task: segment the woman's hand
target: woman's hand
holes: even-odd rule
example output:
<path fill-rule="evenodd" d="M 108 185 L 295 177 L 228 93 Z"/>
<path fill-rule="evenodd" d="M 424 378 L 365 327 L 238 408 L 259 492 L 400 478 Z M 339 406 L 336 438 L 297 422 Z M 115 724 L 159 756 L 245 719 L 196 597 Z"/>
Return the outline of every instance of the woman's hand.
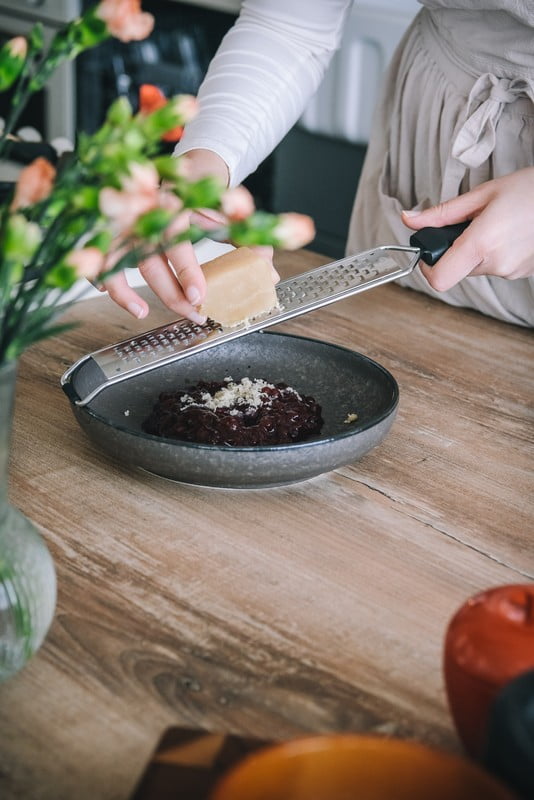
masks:
<path fill-rule="evenodd" d="M 404 224 L 415 230 L 427 227 L 437 227 L 472 220 L 469 226 L 432 268 L 420 262 L 421 270 L 431 286 L 438 291 L 446 291 L 467 276 L 490 275 L 511 279 L 534 276 L 534 167 L 528 167 L 500 178 L 489 181 L 456 198 L 420 212 L 403 211 L 402 216 Z"/>
<path fill-rule="evenodd" d="M 178 315 L 186 317 L 199 324 L 205 323 L 205 317 L 200 314 L 196 307 L 204 300 L 206 285 L 203 273 L 190 242 L 184 242 L 169 249 L 165 256 L 156 255 L 146 260 L 138 269 L 146 282 L 164 304 Z M 121 272 L 112 276 L 102 283 L 102 287 L 117 304 L 139 319 L 145 318 L 149 312 L 148 303 L 128 284 L 125 274 Z M 228 182 L 228 169 L 226 163 L 215 153 L 205 150 L 195 150 L 185 155 L 188 165 L 188 176 L 192 181 L 208 175 L 219 177 L 227 186 Z M 209 210 L 201 214 L 202 220 L 193 218 L 192 222 L 199 222 L 202 228 L 207 231 L 219 228 L 222 218 L 216 212 Z"/>
<path fill-rule="evenodd" d="M 206 289 L 204 276 L 195 254 L 194 248 L 190 242 L 184 242 L 169 249 L 165 255 L 155 255 L 149 258 L 139 266 L 139 271 L 148 285 L 166 306 L 181 317 L 185 317 L 198 324 L 203 324 L 205 319 L 196 308 L 203 301 Z M 124 272 L 118 272 L 103 282 L 102 289 L 107 291 L 112 300 L 139 320 L 145 318 L 149 312 L 148 304 L 128 283 Z"/>

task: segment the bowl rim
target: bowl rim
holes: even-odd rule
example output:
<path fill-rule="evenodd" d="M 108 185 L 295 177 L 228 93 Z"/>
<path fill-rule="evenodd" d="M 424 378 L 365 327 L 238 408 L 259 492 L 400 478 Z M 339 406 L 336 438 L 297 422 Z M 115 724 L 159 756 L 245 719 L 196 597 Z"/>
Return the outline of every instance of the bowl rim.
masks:
<path fill-rule="evenodd" d="M 350 348 L 316 338 L 268 330 L 253 332 L 252 335 L 281 337 L 309 342 L 347 353 L 380 372 L 385 376 L 391 387 L 391 399 L 386 409 L 364 424 L 351 424 L 350 430 L 329 436 L 314 436 L 303 441 L 276 445 L 257 445 L 239 446 L 206 444 L 158 436 L 141 431 L 136 431 L 126 425 L 117 424 L 105 416 L 94 411 L 89 404 L 82 406 L 76 406 L 75 401 L 80 398 L 73 385 L 74 379 L 85 362 L 81 362 L 73 372 L 67 386 L 62 387 L 76 413 L 83 413 L 95 421 L 129 436 L 148 441 L 154 445 L 169 445 L 173 447 L 211 452 L 240 453 L 260 453 L 294 451 L 340 441 L 351 438 L 358 434 L 375 427 L 395 412 L 399 401 L 399 385 L 389 370 L 369 357 Z"/>

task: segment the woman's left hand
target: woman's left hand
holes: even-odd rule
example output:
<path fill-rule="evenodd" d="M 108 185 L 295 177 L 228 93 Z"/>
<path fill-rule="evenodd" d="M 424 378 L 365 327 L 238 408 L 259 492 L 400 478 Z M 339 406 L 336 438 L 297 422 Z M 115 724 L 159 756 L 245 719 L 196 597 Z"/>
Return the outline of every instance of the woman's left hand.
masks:
<path fill-rule="evenodd" d="M 437 227 L 472 220 L 468 227 L 434 266 L 430 267 L 420 262 L 421 270 L 431 286 L 438 291 L 446 291 L 467 276 L 490 275 L 511 279 L 534 276 L 534 167 L 529 167 L 484 183 L 474 189 L 446 202 L 420 212 L 402 211 L 403 223 L 416 230 L 426 227 Z"/>

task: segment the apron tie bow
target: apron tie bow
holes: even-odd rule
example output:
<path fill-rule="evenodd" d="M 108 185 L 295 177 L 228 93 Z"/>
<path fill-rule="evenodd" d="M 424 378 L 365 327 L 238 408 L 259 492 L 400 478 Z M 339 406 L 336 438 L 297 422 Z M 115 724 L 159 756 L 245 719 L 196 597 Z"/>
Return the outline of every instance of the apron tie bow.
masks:
<path fill-rule="evenodd" d="M 441 200 L 447 200 L 456 195 L 467 168 L 477 168 L 488 160 L 495 147 L 497 126 L 506 105 L 521 97 L 529 97 L 534 104 L 534 83 L 521 78 L 498 78 L 490 73 L 485 73 L 478 78 L 470 91 L 463 121 L 454 140 L 445 171 L 442 196 Z"/>
<path fill-rule="evenodd" d="M 506 104 L 514 102 L 519 96 L 524 95 L 530 96 L 534 103 L 534 93 L 528 83 L 522 79 L 499 78 L 489 73 L 480 76 L 473 86 L 469 96 L 466 111 L 466 118 L 457 135 L 452 148 L 452 156 L 460 161 L 468 167 L 478 167 L 488 158 L 495 148 L 496 132 L 497 125 Z M 472 109 L 478 105 L 477 110 Z"/>

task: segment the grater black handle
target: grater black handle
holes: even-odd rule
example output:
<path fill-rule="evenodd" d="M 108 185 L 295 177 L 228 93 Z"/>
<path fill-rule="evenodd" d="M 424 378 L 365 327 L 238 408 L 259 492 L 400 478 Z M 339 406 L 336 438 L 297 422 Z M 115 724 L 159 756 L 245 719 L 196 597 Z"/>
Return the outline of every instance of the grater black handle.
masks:
<path fill-rule="evenodd" d="M 449 248 L 458 237 L 460 236 L 470 223 L 470 221 L 466 221 L 461 223 L 439 227 L 429 227 L 423 228 L 411 235 L 410 240 L 410 246 L 419 248 L 421 252 L 420 258 L 429 266 L 433 266 Z"/>

